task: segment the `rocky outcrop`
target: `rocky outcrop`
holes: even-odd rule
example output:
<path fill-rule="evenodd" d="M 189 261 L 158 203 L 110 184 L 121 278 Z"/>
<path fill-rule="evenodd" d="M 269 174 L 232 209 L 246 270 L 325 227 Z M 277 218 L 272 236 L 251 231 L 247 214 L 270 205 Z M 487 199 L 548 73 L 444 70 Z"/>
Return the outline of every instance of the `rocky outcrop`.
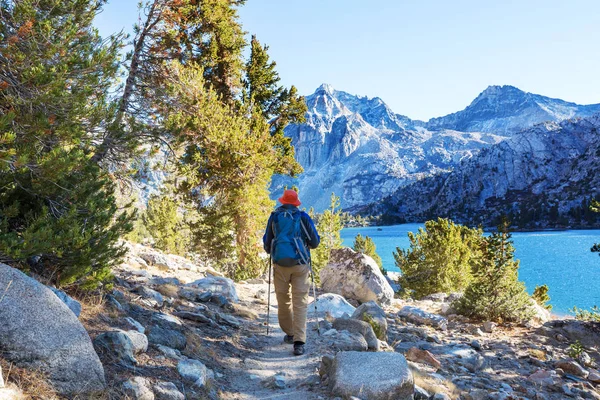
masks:
<path fill-rule="evenodd" d="M 329 386 L 333 395 L 345 398 L 356 397 L 377 400 L 407 400 L 413 398 L 414 386 L 413 377 L 406 360 L 401 354 L 385 352 L 374 353 L 354 352 L 340 352 L 335 357 L 328 371 L 329 379 Z"/>
<path fill-rule="evenodd" d="M 362 303 L 370 301 L 375 301 L 381 304 L 390 304 L 394 296 L 394 292 L 380 270 L 378 266 L 372 258 L 349 248 L 332 249 L 329 264 L 321 270 L 320 275 L 322 287 L 325 291 L 339 294 L 349 299 L 353 299 Z"/>
<path fill-rule="evenodd" d="M 59 392 L 65 395 L 86 395 L 103 390 L 106 384 L 102 365 L 92 345 L 89 335 L 73 313 L 50 289 L 19 271 L 4 264 L 0 264 L 0 346 L 4 357 L 18 364 L 43 371 L 48 377 Z"/>

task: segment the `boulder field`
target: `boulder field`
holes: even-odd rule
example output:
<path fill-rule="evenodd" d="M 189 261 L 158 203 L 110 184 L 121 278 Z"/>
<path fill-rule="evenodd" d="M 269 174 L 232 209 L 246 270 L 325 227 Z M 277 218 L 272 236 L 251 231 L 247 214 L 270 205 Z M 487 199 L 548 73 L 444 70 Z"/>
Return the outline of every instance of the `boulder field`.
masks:
<path fill-rule="evenodd" d="M 268 283 L 264 278 L 235 283 L 208 266 L 138 245 L 129 245 L 131 251 L 116 272 L 116 284 L 99 305 L 76 301 L 49 288 L 9 266 L 0 265 L 0 362 L 0 399 L 23 398 L 6 368 L 12 365 L 40 372 L 56 389 L 56 398 L 143 399 L 320 399 L 530 399 L 599 399 L 600 374 L 598 370 L 600 330 L 594 323 L 553 319 L 546 314 L 524 325 L 497 324 L 491 321 L 471 321 L 455 314 L 449 305 L 456 294 L 436 294 L 419 301 L 390 298 L 388 283 L 363 255 L 340 250 L 325 270 L 338 271 L 346 264 L 344 284 L 324 285 L 309 308 L 307 353 L 294 358 L 291 346 L 283 343 L 283 333 L 278 327 L 276 301 L 272 301 L 270 313 L 271 335 L 266 335 Z M 362 287 L 358 296 L 348 296 L 349 287 Z M 20 387 L 26 394 L 31 388 Z"/>

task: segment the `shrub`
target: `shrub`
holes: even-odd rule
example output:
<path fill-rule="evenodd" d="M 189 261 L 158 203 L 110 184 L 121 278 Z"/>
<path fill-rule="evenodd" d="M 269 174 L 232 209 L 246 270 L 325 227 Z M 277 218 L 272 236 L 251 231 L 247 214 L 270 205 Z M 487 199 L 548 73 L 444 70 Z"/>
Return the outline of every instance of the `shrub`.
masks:
<path fill-rule="evenodd" d="M 550 300 L 550 296 L 548 294 L 548 290 L 549 290 L 548 286 L 544 284 L 544 285 L 540 286 L 536 286 L 532 295 L 532 298 L 541 306 L 549 310 L 551 310 L 553 305 L 547 304 Z"/>
<path fill-rule="evenodd" d="M 471 279 L 471 262 L 480 255 L 480 244 L 482 240 L 482 230 L 469 228 L 458 224 L 454 224 L 451 220 L 440 218 L 435 221 L 431 220 L 425 223 L 425 229 L 419 228 L 417 235 L 409 231 L 410 248 L 406 250 L 397 248 L 394 253 L 395 263 L 402 273 L 399 283 L 405 291 L 417 297 L 421 297 L 438 292 L 449 292 L 464 291 Z"/>
<path fill-rule="evenodd" d="M 183 223 L 183 219 L 178 210 L 178 205 L 176 201 L 166 193 L 160 196 L 155 195 L 150 198 L 147 209 L 143 216 L 144 225 L 149 234 L 154 240 L 154 246 L 159 249 L 166 252 L 181 255 L 185 253 L 189 241 L 188 230 Z"/>
<path fill-rule="evenodd" d="M 590 310 L 586 310 L 575 307 L 573 307 L 572 311 L 575 315 L 575 318 L 579 320 L 586 321 L 600 322 L 600 308 L 597 306 L 593 306 Z"/>
<path fill-rule="evenodd" d="M 507 223 L 503 223 L 498 230 L 484 240 L 480 242 L 481 250 L 481 256 L 474 260 L 472 271 L 473 277 L 462 298 L 456 301 L 453 305 L 459 313 L 473 318 L 500 321 L 521 321 L 533 315 L 530 299 L 526 291 L 524 283 L 518 280 L 518 270 L 519 264 L 518 260 L 514 260 L 514 251 Z"/>

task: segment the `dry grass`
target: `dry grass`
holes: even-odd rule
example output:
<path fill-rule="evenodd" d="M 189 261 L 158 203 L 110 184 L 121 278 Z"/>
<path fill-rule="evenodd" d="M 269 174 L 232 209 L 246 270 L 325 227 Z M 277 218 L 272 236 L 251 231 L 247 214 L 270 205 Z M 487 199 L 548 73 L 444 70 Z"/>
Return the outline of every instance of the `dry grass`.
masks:
<path fill-rule="evenodd" d="M 30 400 L 56 400 L 61 399 L 46 378 L 45 374 L 40 371 L 31 370 L 20 368 L 9 362 L 1 358 L 0 359 L 0 364 L 6 384 L 12 384 L 21 390 L 25 396 L 24 398 Z"/>
<path fill-rule="evenodd" d="M 178 286 L 171 284 L 162 284 L 164 285 L 160 285 L 155 288 L 158 292 L 165 296 L 173 298 L 177 298 L 179 289 Z"/>
<path fill-rule="evenodd" d="M 234 303 L 233 306 L 234 314 L 241 317 L 251 320 L 255 320 L 259 318 L 258 313 L 251 309 L 240 304 Z"/>

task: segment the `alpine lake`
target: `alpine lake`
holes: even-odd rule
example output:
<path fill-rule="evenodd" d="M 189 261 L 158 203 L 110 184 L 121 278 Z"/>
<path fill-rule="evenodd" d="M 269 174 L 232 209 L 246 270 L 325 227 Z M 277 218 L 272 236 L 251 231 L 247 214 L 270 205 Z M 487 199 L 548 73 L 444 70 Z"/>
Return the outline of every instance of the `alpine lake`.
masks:
<path fill-rule="evenodd" d="M 525 282 L 528 292 L 532 293 L 536 286 L 545 284 L 549 286 L 550 303 L 553 307 L 552 313 L 561 316 L 573 315 L 571 311 L 573 307 L 588 309 L 595 305 L 600 306 L 600 256 L 590 251 L 593 244 L 600 241 L 600 230 L 567 230 L 565 231 L 548 231 L 512 232 L 512 238 L 515 249 L 515 259 L 520 260 L 519 279 Z M 400 224 L 402 225 L 344 228 L 341 233 L 344 246 L 352 247 L 356 235 L 368 236 L 372 238 L 386 270 L 400 272 L 395 264 L 393 254 L 397 247 L 404 249 L 409 248 L 408 232 L 416 233 L 423 224 Z"/>

